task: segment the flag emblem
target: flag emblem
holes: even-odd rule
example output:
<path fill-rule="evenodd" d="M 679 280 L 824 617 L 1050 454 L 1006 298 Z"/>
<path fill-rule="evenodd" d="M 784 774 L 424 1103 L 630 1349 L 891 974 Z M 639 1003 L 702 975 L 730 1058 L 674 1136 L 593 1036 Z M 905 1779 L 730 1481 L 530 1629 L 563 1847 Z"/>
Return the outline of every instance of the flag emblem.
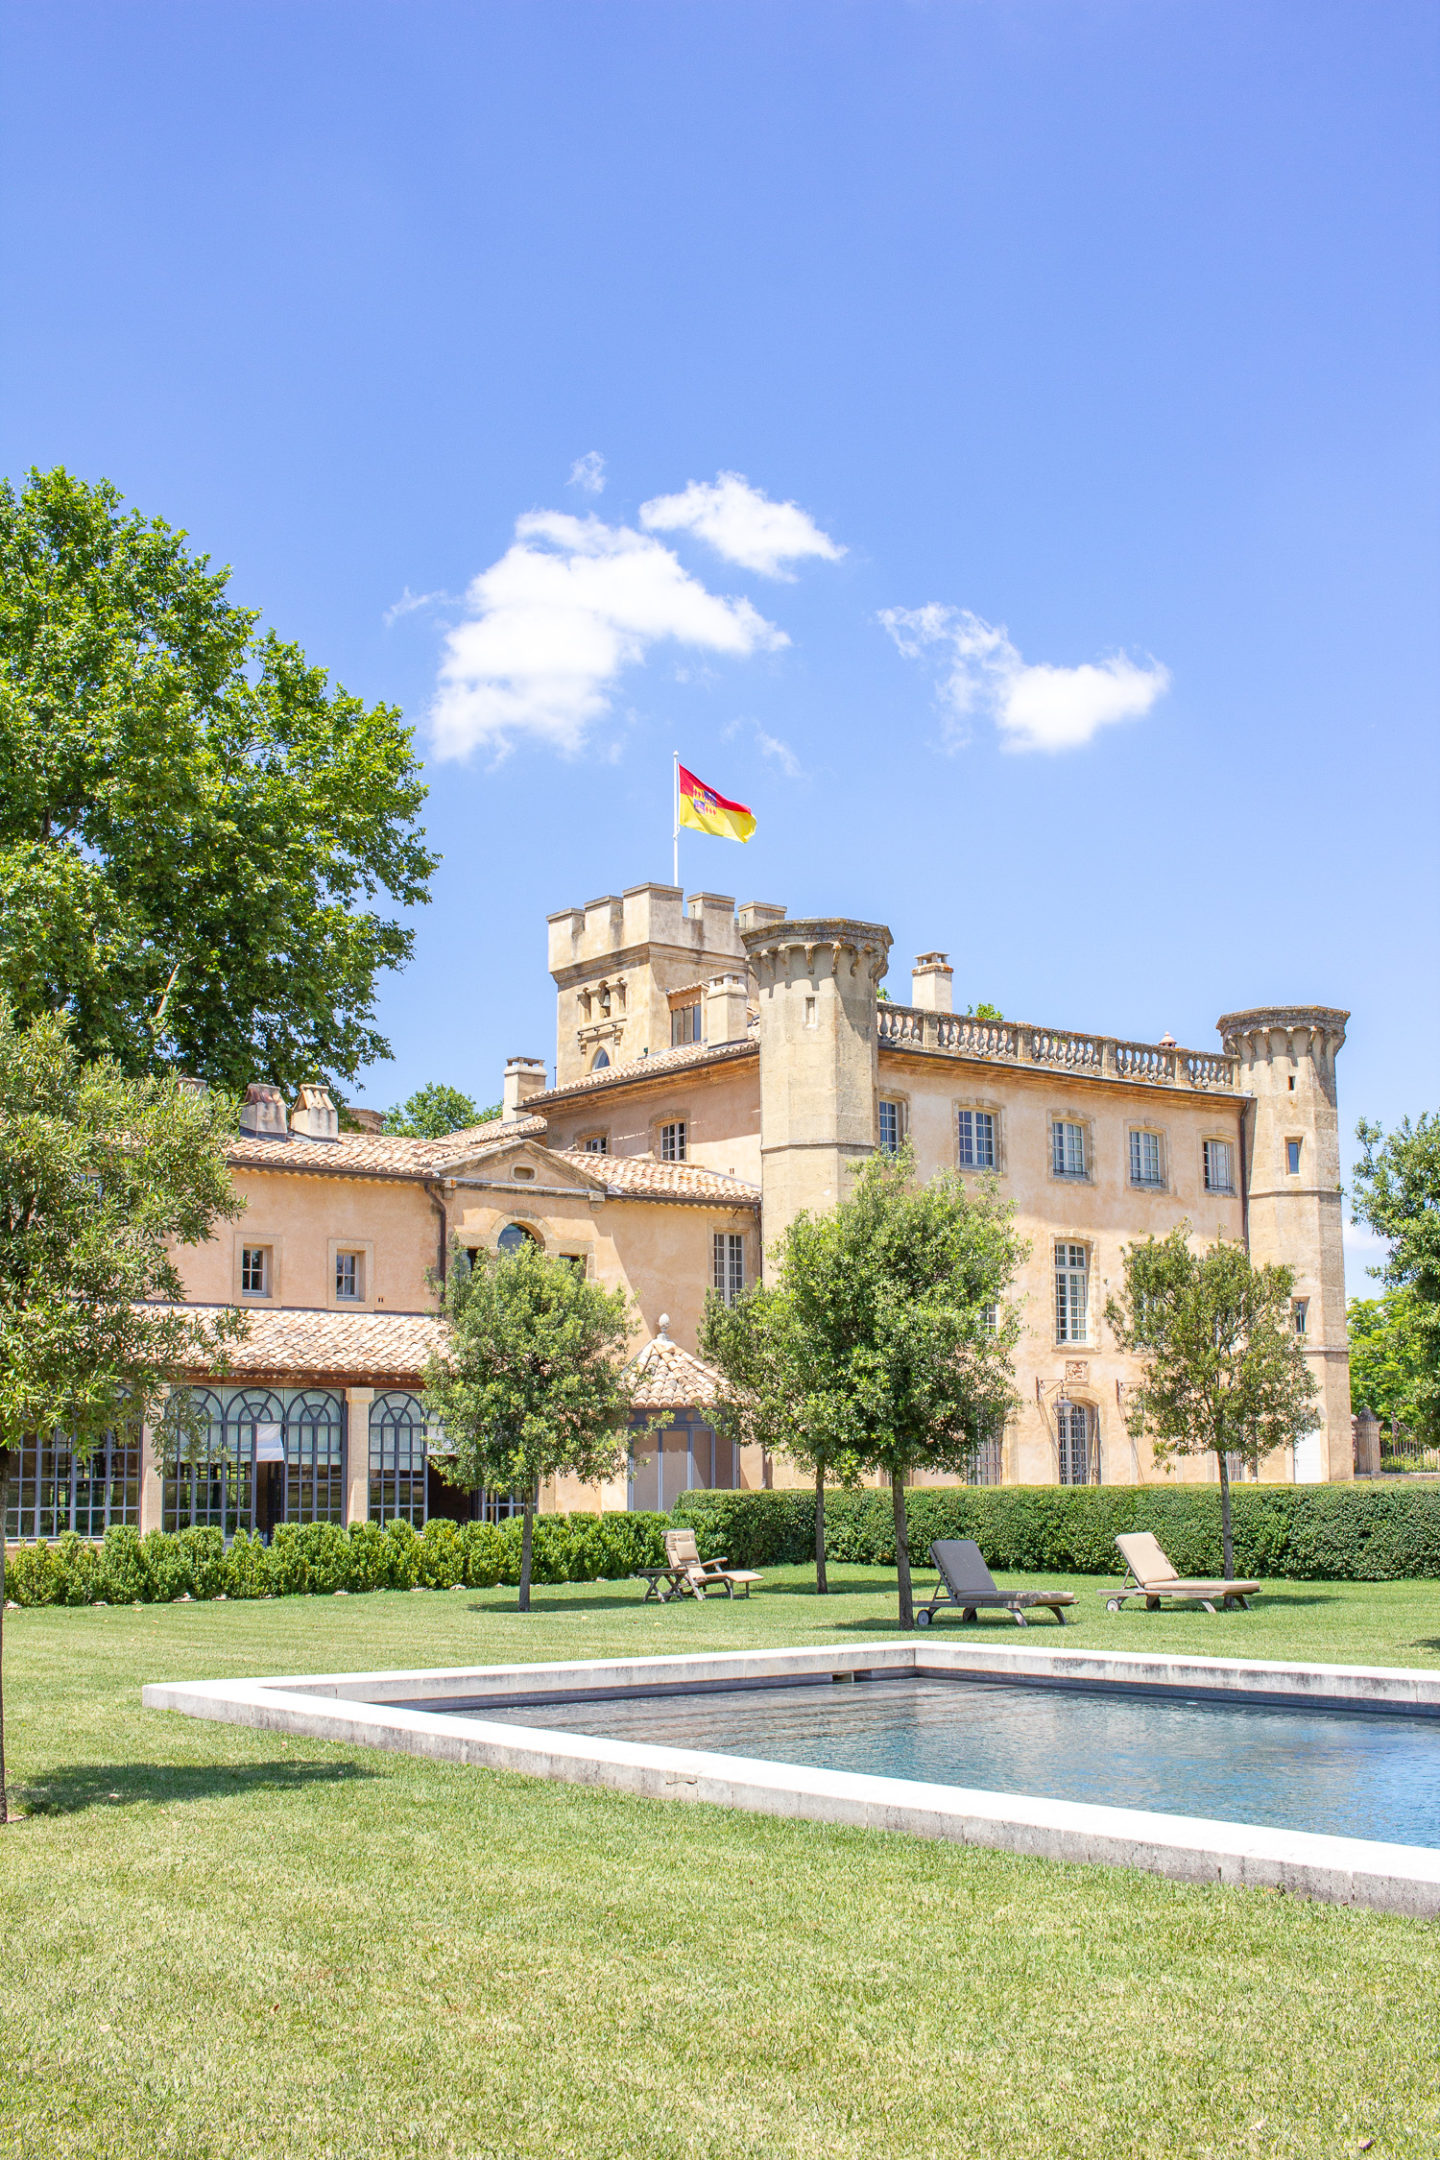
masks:
<path fill-rule="evenodd" d="M 747 842 L 756 828 L 755 816 L 747 807 L 721 796 L 682 766 L 678 768 L 678 823 L 716 836 Z"/>

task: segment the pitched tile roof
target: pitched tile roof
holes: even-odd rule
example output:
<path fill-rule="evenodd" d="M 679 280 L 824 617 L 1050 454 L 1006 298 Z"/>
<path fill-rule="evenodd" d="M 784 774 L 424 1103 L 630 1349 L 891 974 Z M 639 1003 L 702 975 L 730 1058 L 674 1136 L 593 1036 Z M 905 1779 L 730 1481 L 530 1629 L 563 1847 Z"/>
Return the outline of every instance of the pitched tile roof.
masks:
<path fill-rule="evenodd" d="M 437 1317 L 419 1313 L 353 1313 L 295 1308 L 249 1309 L 250 1327 L 245 1341 L 229 1351 L 227 1376 L 241 1382 L 263 1376 L 284 1380 L 346 1376 L 354 1385 L 417 1383 L 423 1366 L 441 1338 L 441 1325 Z"/>
<path fill-rule="evenodd" d="M 432 1174 L 437 1165 L 461 1155 L 474 1156 L 525 1137 L 542 1137 L 547 1129 L 544 1119 L 529 1115 L 507 1123 L 494 1120 L 431 1140 L 345 1132 L 333 1141 L 314 1140 L 293 1132 L 288 1139 L 241 1134 L 227 1145 L 227 1158 L 232 1166 L 347 1175 L 422 1177 Z"/>
<path fill-rule="evenodd" d="M 528 1107 L 533 1111 L 610 1087 L 641 1082 L 677 1071 L 759 1054 L 758 1036 L 753 1036 L 728 1043 L 716 1044 L 700 1043 L 671 1049 L 592 1072 L 583 1079 L 528 1098 Z"/>
<path fill-rule="evenodd" d="M 761 1188 L 743 1179 L 688 1163 L 657 1162 L 648 1157 L 602 1156 L 580 1150 L 553 1150 L 556 1160 L 574 1163 L 580 1169 L 600 1178 L 609 1192 L 617 1197 L 666 1200 L 737 1207 L 759 1207 Z"/>
<path fill-rule="evenodd" d="M 644 1410 L 711 1405 L 717 1400 L 722 1380 L 718 1371 L 662 1334 L 657 1334 L 633 1360 L 629 1371 L 636 1382 L 633 1407 Z"/>

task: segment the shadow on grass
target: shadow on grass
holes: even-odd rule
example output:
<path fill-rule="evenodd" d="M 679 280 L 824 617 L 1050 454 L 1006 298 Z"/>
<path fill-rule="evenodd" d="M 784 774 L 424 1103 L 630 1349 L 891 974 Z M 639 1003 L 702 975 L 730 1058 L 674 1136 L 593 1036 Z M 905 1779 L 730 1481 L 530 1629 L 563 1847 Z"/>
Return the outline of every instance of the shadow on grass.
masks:
<path fill-rule="evenodd" d="M 41 1779 L 26 1782 L 13 1793 L 26 1813 L 34 1815 L 71 1815 L 94 1809 L 141 1803 L 166 1804 L 257 1793 L 287 1794 L 319 1784 L 336 1785 L 370 1779 L 375 1773 L 354 1763 L 280 1762 L 253 1764 L 187 1766 L 155 1763 L 91 1764 L 58 1767 Z"/>

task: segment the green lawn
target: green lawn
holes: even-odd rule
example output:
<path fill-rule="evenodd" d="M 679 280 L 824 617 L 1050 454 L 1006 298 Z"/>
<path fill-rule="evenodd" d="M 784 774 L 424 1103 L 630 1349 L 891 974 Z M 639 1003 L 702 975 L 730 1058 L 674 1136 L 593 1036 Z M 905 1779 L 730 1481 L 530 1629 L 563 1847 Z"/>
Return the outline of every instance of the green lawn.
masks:
<path fill-rule="evenodd" d="M 1158 1879 L 583 1790 L 143 1712 L 143 1680 L 862 1638 L 893 1627 L 893 1585 L 884 1571 L 846 1569 L 828 1602 L 809 1594 L 804 1570 L 774 1570 L 751 1603 L 643 1607 L 630 1584 L 541 1590 L 527 1620 L 508 1610 L 514 1592 L 457 1592 L 6 1615 L 11 1770 L 31 1815 L 3 1835 L 6 1943 L 0 1982 L 0 2154 L 32 2156 L 456 2156 L 943 2156 L 943 2160 L 1303 2155 L 1440 2153 L 1440 1928 L 1279 1898 L 1172 1886 Z M 1092 1582 L 1076 1581 L 1084 1617 L 1065 1640 L 1398 1664 L 1440 1660 L 1440 1584 L 1281 1586 L 1250 1615 L 1105 1615 Z M 1009 1621 L 993 1620 L 987 1638 L 1019 1640 Z"/>

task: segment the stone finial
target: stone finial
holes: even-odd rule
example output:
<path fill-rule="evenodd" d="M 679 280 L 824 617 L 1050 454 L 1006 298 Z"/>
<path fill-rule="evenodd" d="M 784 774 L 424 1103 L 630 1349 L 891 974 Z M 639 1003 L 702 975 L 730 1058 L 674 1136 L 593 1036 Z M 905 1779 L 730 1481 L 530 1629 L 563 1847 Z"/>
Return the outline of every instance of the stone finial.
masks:
<path fill-rule="evenodd" d="M 662 1313 L 659 1317 L 657 1327 L 656 1338 L 657 1342 L 670 1342 L 668 1331 L 670 1323 L 670 1316 L 666 1313 Z"/>
<path fill-rule="evenodd" d="M 285 1139 L 288 1135 L 284 1097 L 278 1087 L 263 1083 L 253 1083 L 248 1086 L 239 1116 L 240 1133 L 255 1137 Z"/>
<path fill-rule="evenodd" d="M 302 1085 L 290 1116 L 290 1127 L 296 1134 L 314 1140 L 337 1140 L 339 1136 L 338 1113 L 328 1089 L 315 1085 Z"/>
<path fill-rule="evenodd" d="M 522 1056 L 513 1056 L 507 1060 L 503 1080 L 502 1113 L 504 1120 L 509 1121 L 525 1116 L 523 1105 L 532 1097 L 545 1091 L 547 1084 L 547 1068 L 543 1060 Z"/>

